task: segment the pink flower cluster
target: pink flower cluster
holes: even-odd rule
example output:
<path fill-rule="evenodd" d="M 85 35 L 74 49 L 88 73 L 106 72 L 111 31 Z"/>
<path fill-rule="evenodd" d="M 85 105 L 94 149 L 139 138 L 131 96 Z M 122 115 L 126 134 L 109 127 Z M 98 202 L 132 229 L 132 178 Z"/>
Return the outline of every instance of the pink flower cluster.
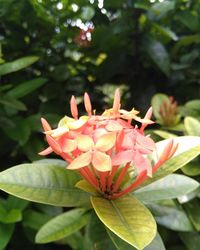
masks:
<path fill-rule="evenodd" d="M 92 109 L 90 98 L 86 92 L 84 96 L 84 102 L 87 113 L 87 116 L 82 116 L 78 118 L 78 110 L 75 98 L 72 96 L 70 105 L 73 118 L 66 116 L 61 119 L 56 129 L 52 129 L 46 120 L 42 117 L 42 123 L 46 136 L 49 147 L 40 153 L 40 155 L 46 155 L 54 151 L 54 152 L 62 157 L 68 164 L 67 169 L 75 170 L 99 192 L 105 197 L 109 199 L 114 199 L 126 194 L 145 181 L 149 177 L 167 160 L 172 157 L 177 147 L 172 141 L 167 145 L 160 158 L 153 167 L 148 159 L 148 155 L 152 154 L 155 149 L 155 143 L 150 137 L 144 135 L 144 130 L 146 126 L 154 122 L 150 120 L 152 113 L 152 108 L 148 110 L 144 118 L 137 117 L 139 112 L 134 109 L 128 111 L 121 109 L 119 88 L 117 89 L 114 98 L 113 107 L 104 111 L 102 115 L 98 115 Z M 140 127 L 132 125 L 132 119 L 142 124 Z"/>

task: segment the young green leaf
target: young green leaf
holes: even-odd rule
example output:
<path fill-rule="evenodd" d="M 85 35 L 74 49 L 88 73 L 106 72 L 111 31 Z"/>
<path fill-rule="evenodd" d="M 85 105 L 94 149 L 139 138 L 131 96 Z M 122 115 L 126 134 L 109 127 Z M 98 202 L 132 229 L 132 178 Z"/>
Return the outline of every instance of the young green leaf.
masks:
<path fill-rule="evenodd" d="M 189 117 L 189 116 L 185 118 L 184 121 L 185 128 L 188 135 L 199 136 L 200 136 L 200 122 L 196 119 L 192 117 Z"/>
<path fill-rule="evenodd" d="M 156 224 L 153 217 L 147 208 L 142 204 L 134 197 L 129 196 L 125 196 L 119 198 L 115 200 L 109 200 L 99 197 L 91 197 L 91 201 L 97 215 L 102 222 L 113 232 L 125 241 L 136 248 L 141 250 L 146 246 L 152 241 L 156 234 Z"/>
<path fill-rule="evenodd" d="M 11 168 L 4 171 L 0 173 L 0 189 L 21 198 L 37 202 L 58 206 L 63 206 L 70 207 L 75 206 L 88 205 L 89 201 L 89 196 L 87 193 L 80 190 L 74 187 L 78 180 L 79 180 L 79 176 L 75 172 L 67 170 L 61 165 L 54 163 L 45 163 L 41 164 L 33 163 L 31 164 L 22 164 Z"/>
<path fill-rule="evenodd" d="M 84 226 L 85 226 L 88 221 L 90 215 L 87 211 L 87 210 L 83 209 L 79 208 L 81 209 L 74 209 L 59 215 L 46 223 L 46 224 L 41 227 L 36 236 L 36 242 L 39 243 L 46 243 L 56 241 L 63 238 L 68 236 L 79 230 Z"/>
<path fill-rule="evenodd" d="M 47 82 L 47 79 L 43 78 L 39 78 L 28 81 L 22 83 L 8 91 L 7 94 L 8 95 L 13 98 L 17 98 L 15 99 L 21 98 L 36 90 L 36 89 L 40 87 Z"/>
<path fill-rule="evenodd" d="M 6 75 L 6 74 L 18 71 L 29 66 L 37 61 L 38 61 L 39 58 L 36 56 L 27 56 L 29 57 L 24 57 L 13 61 L 11 62 L 5 63 L 1 65 L 0 66 L 0 75 L 3 76 L 1 75 Z"/>
<path fill-rule="evenodd" d="M 165 177 L 146 186 L 139 189 L 133 193 L 140 201 L 147 202 L 162 200 L 169 199 L 173 199 L 191 192 L 197 188 L 199 187 L 199 183 L 191 178 L 188 177 L 183 175 L 176 174 L 172 174 L 170 175 Z"/>
<path fill-rule="evenodd" d="M 14 230 L 14 224 L 4 224 L 0 223 L 0 248 L 1 250 L 5 249 L 5 248 L 9 242 Z"/>

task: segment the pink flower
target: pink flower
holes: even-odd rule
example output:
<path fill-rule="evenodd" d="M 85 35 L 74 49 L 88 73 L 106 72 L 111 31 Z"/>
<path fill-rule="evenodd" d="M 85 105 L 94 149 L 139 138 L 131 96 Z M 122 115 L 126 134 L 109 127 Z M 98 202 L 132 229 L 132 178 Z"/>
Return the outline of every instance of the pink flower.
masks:
<path fill-rule="evenodd" d="M 155 171 L 167 160 L 175 153 L 177 147 L 172 140 L 167 145 L 157 163 L 153 166 L 148 158 L 155 150 L 155 143 L 149 136 L 145 136 L 144 130 L 148 125 L 154 122 L 150 120 L 152 113 L 152 107 L 148 110 L 144 118 L 138 116 L 139 112 L 134 109 L 128 111 L 121 109 L 120 96 L 119 89 L 116 89 L 113 107 L 104 111 L 103 114 L 99 115 L 92 111 L 92 107 L 89 96 L 85 92 L 84 99 L 85 107 L 88 115 L 78 118 L 78 110 L 75 98 L 73 96 L 70 103 L 71 107 L 71 111 L 73 118 L 66 116 L 60 120 L 57 128 L 53 129 L 43 117 L 41 120 L 49 147 L 40 153 L 40 155 L 46 155 L 54 151 L 54 152 L 62 157 L 68 164 L 67 169 L 78 171 L 81 176 L 93 186 L 105 197 L 109 199 L 114 199 L 126 194 L 141 184 L 147 179 L 152 176 Z M 132 120 L 141 123 L 140 129 L 137 125 L 132 125 Z"/>

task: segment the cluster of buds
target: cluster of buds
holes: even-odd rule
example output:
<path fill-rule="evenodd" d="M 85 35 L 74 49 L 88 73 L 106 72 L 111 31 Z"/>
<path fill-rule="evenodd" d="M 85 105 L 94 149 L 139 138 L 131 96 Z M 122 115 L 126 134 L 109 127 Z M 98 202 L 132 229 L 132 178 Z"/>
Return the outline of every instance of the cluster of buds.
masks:
<path fill-rule="evenodd" d="M 163 101 L 160 107 L 159 116 L 160 116 L 159 119 L 161 124 L 167 126 L 174 126 L 179 123 L 180 118 L 179 111 L 177 103 L 171 95 L 168 99 Z"/>
<path fill-rule="evenodd" d="M 119 88 L 117 89 L 114 98 L 113 107 L 104 111 L 101 115 L 96 114 L 92 109 L 90 98 L 86 92 L 84 96 L 84 102 L 87 113 L 86 116 L 78 117 L 78 110 L 75 98 L 76 97 L 72 96 L 70 105 L 73 118 L 66 116 L 60 120 L 57 129 L 52 129 L 46 120 L 42 118 L 42 123 L 49 147 L 40 153 L 40 155 L 46 155 L 54 151 L 54 152 L 62 157 L 68 164 L 67 169 L 75 170 L 98 191 L 102 195 L 109 199 L 115 199 L 128 193 L 140 185 L 148 178 L 167 160 L 172 157 L 177 147 L 172 140 L 168 144 L 155 165 L 153 167 L 148 156 L 154 152 L 156 148 L 154 141 L 150 137 L 144 135 L 144 130 L 146 126 L 154 122 L 150 120 L 152 113 L 152 107 L 148 110 L 144 118 L 140 118 L 138 115 L 139 112 L 133 108 L 131 111 L 121 109 Z M 133 120 L 140 124 L 140 127 L 132 125 Z"/>

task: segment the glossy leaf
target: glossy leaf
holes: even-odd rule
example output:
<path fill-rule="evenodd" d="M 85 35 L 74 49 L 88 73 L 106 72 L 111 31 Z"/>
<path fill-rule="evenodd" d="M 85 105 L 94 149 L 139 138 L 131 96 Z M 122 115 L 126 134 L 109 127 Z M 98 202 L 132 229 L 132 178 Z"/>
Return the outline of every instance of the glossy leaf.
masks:
<path fill-rule="evenodd" d="M 166 49 L 163 44 L 158 41 L 154 40 L 149 40 L 148 44 L 147 45 L 147 51 L 150 57 L 157 66 L 165 75 L 169 76 L 170 72 L 170 61 L 168 53 Z"/>
<path fill-rule="evenodd" d="M 27 56 L 29 57 L 24 57 L 11 62 L 5 63 L 1 65 L 0 66 L 0 75 L 6 75 L 6 74 L 18 71 L 29 66 L 37 61 L 38 61 L 39 58 L 35 56 Z"/>
<path fill-rule="evenodd" d="M 175 206 L 175 204 L 171 203 L 173 204 L 154 204 L 148 205 L 150 208 L 158 224 L 159 224 L 169 229 L 177 231 L 181 231 L 186 232 L 193 231 L 194 229 L 189 219 L 186 214 L 182 209 Z"/>
<path fill-rule="evenodd" d="M 36 236 L 36 242 L 39 243 L 46 243 L 58 240 L 68 236 L 81 229 L 88 222 L 89 216 L 90 214 L 86 211 L 88 210 L 83 209 L 79 208 L 81 209 L 74 209 L 59 215 L 46 223 L 46 224 L 41 227 Z"/>
<path fill-rule="evenodd" d="M 23 220 L 22 222 L 24 227 L 26 228 L 30 228 L 34 230 L 39 230 L 41 226 L 49 221 L 52 217 L 53 216 L 47 215 L 49 214 L 39 212 L 32 209 L 27 209 L 23 214 Z"/>
<path fill-rule="evenodd" d="M 195 198 L 197 199 L 194 199 L 189 202 L 184 204 L 183 206 L 185 210 L 186 211 L 188 216 L 190 219 L 190 220 L 197 231 L 200 231 L 200 218 L 199 214 L 200 208 L 200 204 L 199 199 Z"/>
<path fill-rule="evenodd" d="M 191 192 L 199 187 L 199 183 L 191 178 L 187 177 L 187 176 L 175 174 L 171 174 L 171 175 L 165 177 L 146 186 L 139 189 L 133 193 L 138 199 L 144 202 L 149 202 L 158 200 L 173 199 Z"/>
<path fill-rule="evenodd" d="M 138 249 L 142 249 L 146 246 L 152 241 L 155 236 L 156 232 L 156 224 L 151 214 L 146 207 L 139 202 L 136 198 L 129 196 L 125 196 L 114 200 L 107 200 L 103 198 L 99 197 L 91 197 L 91 201 L 97 215 L 102 222 L 113 232 L 128 243 Z"/>
<path fill-rule="evenodd" d="M 86 236 L 91 242 L 93 248 L 95 249 L 96 246 L 98 246 L 97 249 L 100 250 L 104 250 L 107 243 L 108 248 L 113 248 L 116 250 L 116 249 L 109 237 L 107 233 L 105 225 L 101 222 L 94 211 L 92 211 L 91 214 L 90 218 L 86 227 Z"/>
<path fill-rule="evenodd" d="M 3 250 L 4 250 L 7 245 L 9 242 L 14 230 L 14 224 L 4 224 L 0 223 L 0 249 Z"/>
<path fill-rule="evenodd" d="M 180 143 L 179 144 L 178 149 L 173 157 L 167 161 L 154 173 L 153 177 L 148 179 L 143 185 L 144 186 L 145 186 L 168 175 L 174 172 L 185 165 L 196 157 L 200 154 L 200 137 L 186 136 L 181 136 L 183 137 L 178 137 L 174 138 L 174 142 Z M 169 141 L 170 140 L 165 140 L 160 142 L 156 143 L 157 151 L 156 150 L 156 155 L 154 155 L 154 160 L 162 153 L 164 148 Z"/>
<path fill-rule="evenodd" d="M 192 117 L 187 117 L 184 119 L 184 123 L 187 134 L 190 135 L 196 136 L 200 136 L 200 122 L 196 119 Z"/>
<path fill-rule="evenodd" d="M 25 105 L 20 101 L 13 98 L 9 96 L 5 96 L 7 95 L 4 96 L 0 98 L 0 103 L 4 105 L 6 107 L 21 111 L 25 111 L 27 109 Z"/>
<path fill-rule="evenodd" d="M 198 160 L 194 161 L 196 160 L 193 161 L 189 163 L 185 166 L 182 168 L 181 169 L 183 173 L 189 176 L 196 176 L 200 174 L 200 164 Z"/>
<path fill-rule="evenodd" d="M 47 79 L 43 78 L 36 78 L 38 79 L 29 80 L 31 81 L 24 82 L 20 84 L 14 88 L 7 92 L 7 94 L 13 98 L 17 98 L 15 99 L 21 98 L 25 96 L 34 91 L 43 85 L 47 82 Z"/>
<path fill-rule="evenodd" d="M 9 211 L 7 211 L 2 207 L 0 205 L 0 222 L 2 222 L 6 224 L 14 223 L 17 222 L 21 221 L 22 217 L 21 211 L 17 209 L 13 209 Z"/>
<path fill-rule="evenodd" d="M 79 179 L 79 176 L 73 171 L 66 170 L 66 169 L 58 164 L 50 164 L 46 163 L 40 164 L 34 163 L 32 164 L 22 164 L 11 168 L 0 173 L 0 189 L 5 191 L 18 197 L 33 201 L 49 204 L 57 206 L 66 206 L 68 207 L 85 205 L 89 203 L 89 198 L 88 194 L 74 187 L 76 183 Z"/>
<path fill-rule="evenodd" d="M 188 232 L 186 233 L 183 232 L 179 233 L 179 235 L 181 239 L 184 243 L 188 250 L 199 250 L 200 248 L 200 236 L 198 232 Z"/>
<path fill-rule="evenodd" d="M 168 139 L 172 138 L 177 137 L 176 135 L 165 131 L 159 130 L 153 130 L 153 133 L 164 139 Z"/>
<path fill-rule="evenodd" d="M 98 195 L 99 194 L 96 189 L 85 180 L 79 180 L 81 181 L 77 182 L 75 186 L 80 189 L 84 191 L 94 195 Z"/>

